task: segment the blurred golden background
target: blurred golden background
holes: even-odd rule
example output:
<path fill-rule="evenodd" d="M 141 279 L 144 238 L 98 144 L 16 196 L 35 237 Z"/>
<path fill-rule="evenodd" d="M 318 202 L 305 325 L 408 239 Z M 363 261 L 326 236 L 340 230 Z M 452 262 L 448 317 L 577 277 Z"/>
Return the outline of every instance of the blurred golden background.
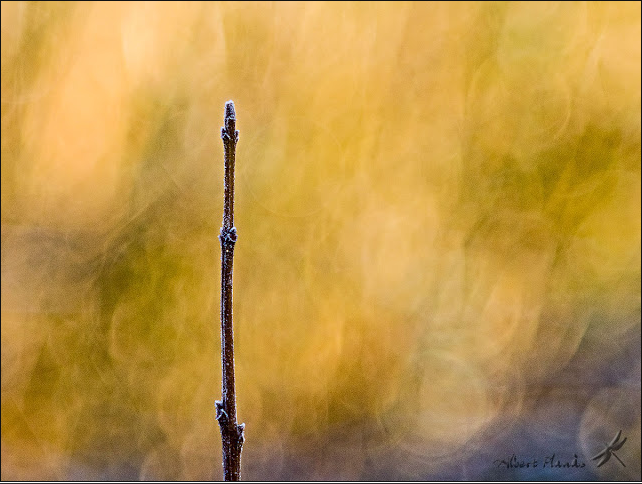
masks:
<path fill-rule="evenodd" d="M 235 100 L 240 136 L 237 154 L 234 295 L 238 421 L 247 423 L 242 465 L 243 479 L 625 479 L 640 479 L 640 37 L 640 2 L 434 3 L 130 3 L 2 2 L 2 455 L 2 479 L 222 479 L 221 444 L 213 403 L 220 395 L 220 246 L 217 238 L 222 217 L 223 146 L 220 137 L 225 100 Z M 563 461 L 576 457 L 587 465 L 581 469 L 505 469 L 494 462 L 514 454 L 523 459 L 556 453 Z M 620 428 L 629 441 L 618 453 L 627 468 L 612 460 L 598 469 L 591 459 Z"/>

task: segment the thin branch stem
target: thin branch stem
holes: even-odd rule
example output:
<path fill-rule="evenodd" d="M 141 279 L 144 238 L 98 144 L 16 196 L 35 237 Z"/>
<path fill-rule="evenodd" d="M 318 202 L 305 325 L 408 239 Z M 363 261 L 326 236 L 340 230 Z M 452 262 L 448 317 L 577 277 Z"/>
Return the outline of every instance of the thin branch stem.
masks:
<path fill-rule="evenodd" d="M 241 452 L 244 439 L 244 424 L 237 424 L 234 367 L 233 325 L 232 321 L 233 269 L 233 256 L 237 233 L 234 224 L 234 174 L 236 145 L 238 141 L 239 133 L 236 129 L 236 117 L 233 101 L 228 101 L 225 106 L 224 127 L 221 128 L 221 137 L 223 141 L 225 154 L 224 203 L 223 225 L 220 232 L 221 254 L 221 314 L 222 400 L 216 402 L 216 417 L 219 423 L 221 432 L 224 475 L 226 481 L 240 481 L 240 468 Z"/>

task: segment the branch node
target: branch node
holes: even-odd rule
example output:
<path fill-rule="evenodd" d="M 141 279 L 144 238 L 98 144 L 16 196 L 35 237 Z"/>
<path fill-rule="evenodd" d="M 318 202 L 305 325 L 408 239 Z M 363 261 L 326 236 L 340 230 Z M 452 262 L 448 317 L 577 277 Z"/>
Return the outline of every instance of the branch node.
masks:
<path fill-rule="evenodd" d="M 245 425 L 243 422 L 242 424 L 238 424 L 236 427 L 238 437 L 238 441 L 240 446 L 244 443 L 245 437 L 244 435 Z"/>
<path fill-rule="evenodd" d="M 235 227 L 227 228 L 221 227 L 219 238 L 222 244 L 234 244 L 237 240 L 237 232 Z"/>
<path fill-rule="evenodd" d="M 228 417 L 227 413 L 224 408 L 224 403 L 221 401 L 217 400 L 215 403 L 216 409 L 216 419 L 220 422 L 226 423 Z"/>

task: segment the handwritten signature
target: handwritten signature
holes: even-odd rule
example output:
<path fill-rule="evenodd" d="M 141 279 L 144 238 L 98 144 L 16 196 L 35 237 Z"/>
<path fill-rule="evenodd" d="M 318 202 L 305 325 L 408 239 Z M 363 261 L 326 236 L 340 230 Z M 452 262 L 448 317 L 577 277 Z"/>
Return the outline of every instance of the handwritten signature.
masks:
<path fill-rule="evenodd" d="M 496 467 L 509 469 L 524 468 L 583 468 L 587 465 L 575 453 L 572 460 L 564 460 L 556 457 L 555 453 L 552 454 L 539 459 L 530 457 L 524 458 L 520 458 L 515 454 L 513 454 L 506 459 L 497 459 L 493 462 Z"/>
<path fill-rule="evenodd" d="M 586 463 L 581 460 L 576 453 L 571 460 L 567 459 L 556 458 L 556 454 L 553 453 L 540 458 L 528 457 L 523 458 L 513 454 L 505 459 L 497 459 L 492 462 L 498 468 L 512 469 L 527 468 L 555 468 L 559 469 L 564 468 L 572 469 L 574 468 L 578 469 L 586 467 Z M 615 436 L 600 452 L 593 456 L 591 460 L 597 461 L 597 467 L 601 467 L 613 457 L 623 466 L 627 467 L 615 452 L 622 448 L 628 437 L 621 440 L 622 430 L 619 430 Z"/>

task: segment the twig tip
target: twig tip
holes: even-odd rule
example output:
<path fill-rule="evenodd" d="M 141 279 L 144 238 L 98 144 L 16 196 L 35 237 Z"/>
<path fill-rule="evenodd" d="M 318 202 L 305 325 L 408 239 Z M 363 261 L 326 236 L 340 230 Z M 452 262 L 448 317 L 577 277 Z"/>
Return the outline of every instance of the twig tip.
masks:
<path fill-rule="evenodd" d="M 234 101 L 230 100 L 226 102 L 225 107 L 225 117 L 226 119 L 231 118 L 235 119 L 235 112 Z"/>

